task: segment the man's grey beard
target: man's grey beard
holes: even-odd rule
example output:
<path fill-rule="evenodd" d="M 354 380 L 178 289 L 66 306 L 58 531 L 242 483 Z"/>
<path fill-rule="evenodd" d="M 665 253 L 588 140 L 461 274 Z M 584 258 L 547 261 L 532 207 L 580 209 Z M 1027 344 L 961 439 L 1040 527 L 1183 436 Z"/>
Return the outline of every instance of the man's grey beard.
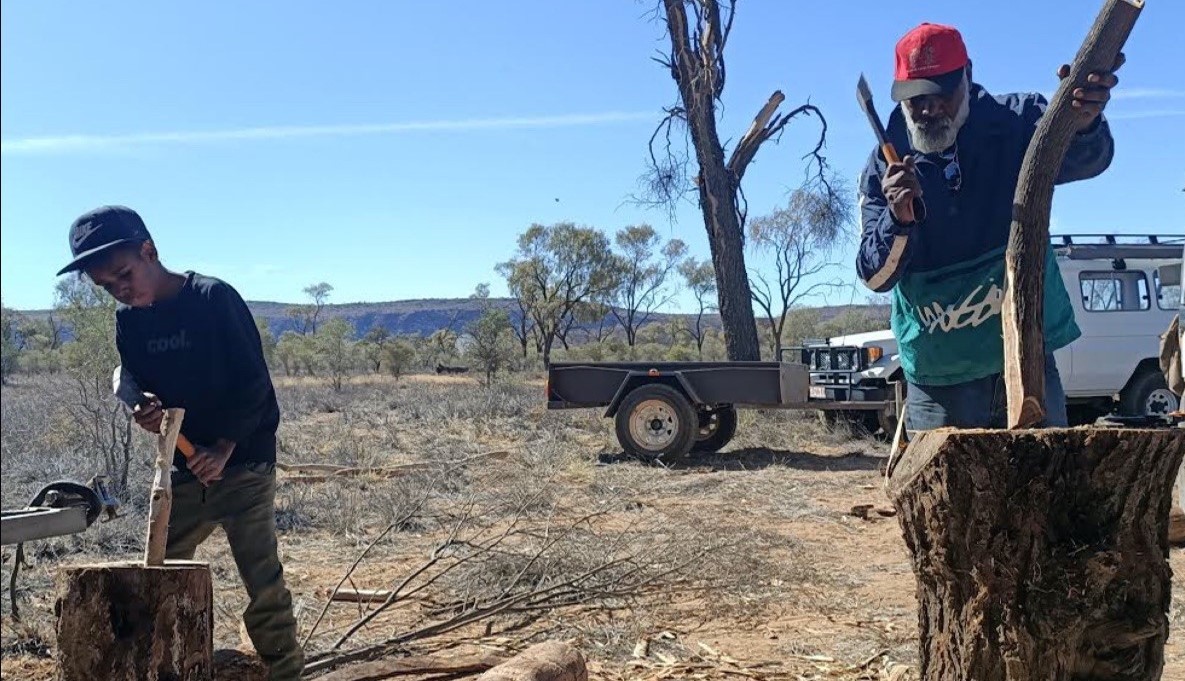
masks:
<path fill-rule="evenodd" d="M 970 89 L 968 80 L 965 75 L 961 88 L 963 95 L 959 108 L 954 118 L 937 122 L 929 122 L 923 125 L 915 121 L 906 110 L 903 102 L 901 106 L 907 126 L 911 144 L 914 149 L 925 154 L 935 154 L 946 150 L 955 144 L 959 132 L 969 115 Z"/>

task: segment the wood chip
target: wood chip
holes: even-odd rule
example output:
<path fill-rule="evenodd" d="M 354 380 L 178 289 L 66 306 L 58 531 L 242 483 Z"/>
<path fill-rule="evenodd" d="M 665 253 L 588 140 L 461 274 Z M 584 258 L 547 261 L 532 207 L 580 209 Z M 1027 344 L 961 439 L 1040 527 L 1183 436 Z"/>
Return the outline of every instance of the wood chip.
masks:
<path fill-rule="evenodd" d="M 644 658 L 648 656 L 650 643 L 649 639 L 644 638 L 637 641 L 633 649 L 632 654 L 633 658 Z"/>

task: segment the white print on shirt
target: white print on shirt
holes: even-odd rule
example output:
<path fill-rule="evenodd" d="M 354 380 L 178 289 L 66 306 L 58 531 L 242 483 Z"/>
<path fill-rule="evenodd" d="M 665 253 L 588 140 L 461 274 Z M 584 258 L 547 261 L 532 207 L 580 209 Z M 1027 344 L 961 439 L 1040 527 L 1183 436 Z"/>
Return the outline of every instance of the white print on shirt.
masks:
<path fill-rule="evenodd" d="M 945 333 L 969 326 L 977 327 L 992 317 L 1001 314 L 1004 291 L 997 285 L 991 282 L 991 286 L 980 300 L 976 300 L 984 286 L 976 287 L 960 304 L 943 307 L 937 302 L 917 308 L 918 318 L 932 335 L 938 328 Z"/>

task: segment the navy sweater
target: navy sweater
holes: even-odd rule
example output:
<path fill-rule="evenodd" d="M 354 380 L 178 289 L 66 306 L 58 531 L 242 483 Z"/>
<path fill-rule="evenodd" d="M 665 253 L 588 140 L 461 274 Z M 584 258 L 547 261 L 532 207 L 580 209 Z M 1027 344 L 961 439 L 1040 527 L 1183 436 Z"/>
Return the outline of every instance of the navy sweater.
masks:
<path fill-rule="evenodd" d="M 250 462 L 274 462 L 280 409 L 264 358 L 260 336 L 250 311 L 236 290 L 221 280 L 187 271 L 185 283 L 176 296 L 143 309 L 120 305 L 116 312 L 116 341 L 122 363 L 144 391 L 156 394 L 167 408 L 185 408 L 181 431 L 195 446 L 212 446 L 220 437 L 237 443 L 227 467 Z M 177 451 L 173 462 L 180 470 L 185 470 L 185 458 Z"/>

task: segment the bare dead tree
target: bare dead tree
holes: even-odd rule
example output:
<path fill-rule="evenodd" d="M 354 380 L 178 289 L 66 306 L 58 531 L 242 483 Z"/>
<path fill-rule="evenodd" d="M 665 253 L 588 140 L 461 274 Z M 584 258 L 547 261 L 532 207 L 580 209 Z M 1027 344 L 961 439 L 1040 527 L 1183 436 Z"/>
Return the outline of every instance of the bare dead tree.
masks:
<path fill-rule="evenodd" d="M 775 278 L 771 281 L 760 271 L 751 272 L 755 282 L 752 288 L 753 299 L 764 313 L 769 325 L 769 345 L 772 359 L 777 359 L 782 349 L 787 318 L 789 312 L 803 301 L 821 292 L 845 286 L 842 280 L 815 280 L 820 275 L 839 266 L 832 258 L 837 246 L 841 243 L 845 228 L 851 221 L 851 206 L 828 189 L 812 185 L 797 189 L 792 193 L 787 206 L 767 216 L 755 219 L 749 225 L 749 244 L 754 251 L 771 256 Z"/>
<path fill-rule="evenodd" d="M 777 112 L 786 96 L 775 90 L 728 156 L 717 131 L 717 107 L 721 101 L 726 79 L 725 50 L 735 18 L 735 0 L 662 0 L 662 13 L 671 44 L 671 54 L 655 59 L 669 70 L 679 89 L 680 104 L 669 108 L 649 141 L 650 166 L 644 180 L 642 203 L 666 206 L 673 212 L 675 204 L 690 192 L 697 191 L 717 278 L 719 305 L 728 357 L 733 360 L 757 360 L 760 352 L 749 281 L 744 260 L 744 230 L 747 211 L 741 180 L 762 144 L 772 139 L 776 142 L 788 123 L 797 116 L 817 116 L 822 126 L 818 142 L 808 155 L 819 177 L 823 177 L 826 162 L 822 154 L 826 136 L 826 122 L 818 108 L 808 102 L 786 113 Z M 679 148 L 680 126 L 687 126 L 699 171 L 690 182 L 689 154 Z"/>

